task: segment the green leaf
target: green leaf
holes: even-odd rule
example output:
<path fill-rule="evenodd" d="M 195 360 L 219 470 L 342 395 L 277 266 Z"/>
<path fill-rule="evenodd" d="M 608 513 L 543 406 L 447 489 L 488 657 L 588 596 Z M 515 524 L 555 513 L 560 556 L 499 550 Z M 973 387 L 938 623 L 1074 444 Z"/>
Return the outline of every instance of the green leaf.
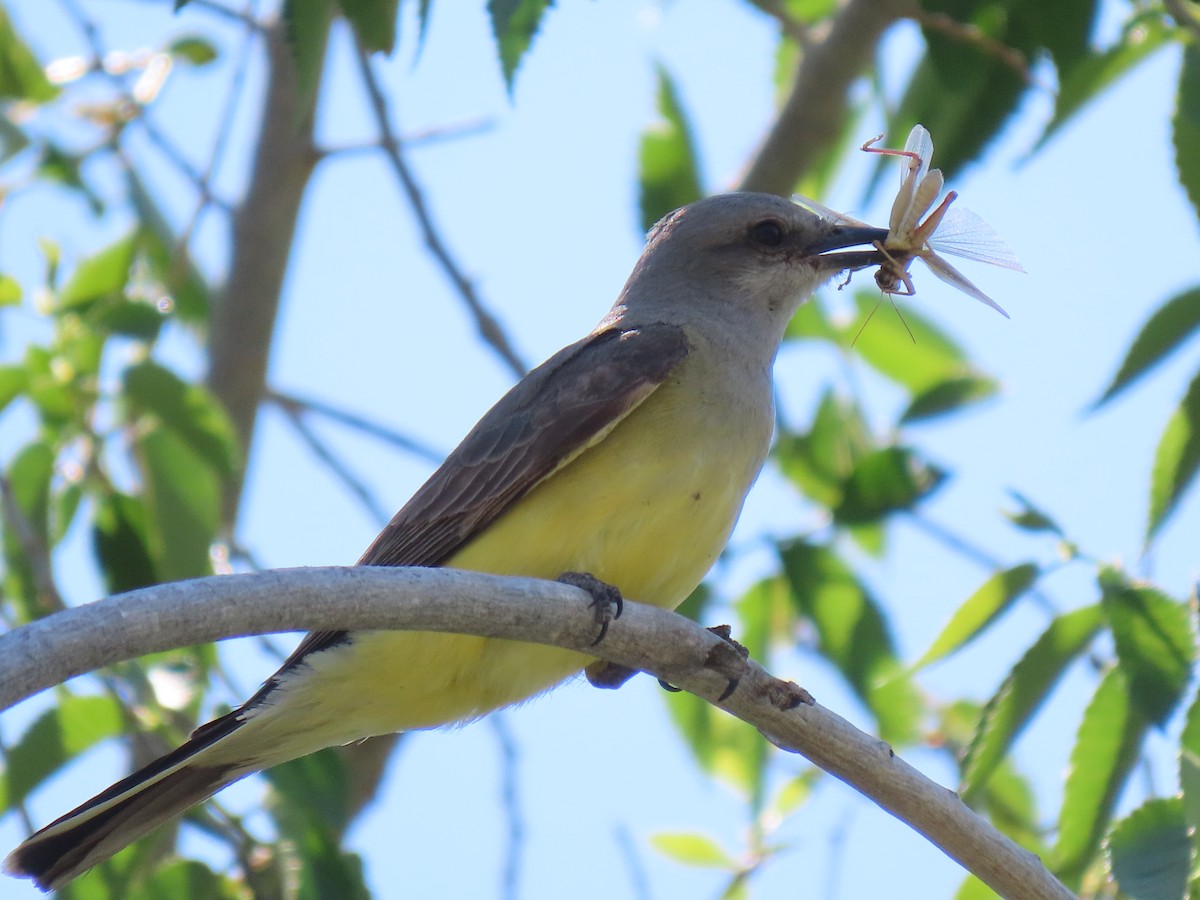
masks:
<path fill-rule="evenodd" d="M 128 280 L 135 253 L 135 234 L 131 233 L 79 263 L 70 279 L 59 295 L 59 308 L 64 309 L 76 309 L 98 300 L 120 295 L 124 293 Z"/>
<path fill-rule="evenodd" d="M 48 566 L 50 548 L 49 529 L 50 488 L 55 456 L 53 449 L 45 442 L 33 442 L 22 448 L 13 458 L 8 467 L 7 476 L 13 510 L 5 509 L 3 535 L 3 544 L 6 567 L 4 587 L 6 596 L 24 601 L 21 612 L 27 620 L 53 611 L 53 598 L 44 596 L 32 562 L 27 555 L 27 549 L 42 556 L 37 562 L 39 566 Z"/>
<path fill-rule="evenodd" d="M 865 454 L 857 463 L 843 486 L 842 498 L 833 511 L 835 520 L 840 524 L 856 525 L 875 522 L 895 512 L 911 509 L 928 496 L 943 482 L 945 475 L 943 471 L 919 459 L 913 450 L 900 447 L 890 447 Z"/>
<path fill-rule="evenodd" d="M 206 324 L 211 303 L 211 292 L 203 276 L 193 263 L 185 244 L 181 244 L 157 199 L 153 196 L 135 170 L 131 169 L 126 172 L 126 181 L 130 197 L 140 221 L 140 239 L 145 257 L 153 274 L 169 295 L 171 311 L 183 321 L 194 324 Z"/>
<path fill-rule="evenodd" d="M 660 66 L 657 70 L 657 92 L 658 120 L 641 133 L 639 157 L 640 167 L 639 177 L 641 222 L 643 231 L 647 231 L 666 214 L 699 199 L 703 193 L 698 172 L 694 140 L 691 129 L 674 84 L 668 73 Z"/>
<path fill-rule="evenodd" d="M 661 833 L 650 836 L 650 844 L 661 853 L 673 860 L 682 864 L 700 867 L 713 867 L 732 871 L 737 869 L 737 864 L 712 838 L 696 833 Z"/>
<path fill-rule="evenodd" d="M 336 749 L 330 748 L 267 770 L 265 774 L 273 789 L 272 800 L 276 821 L 284 838 L 283 847 L 291 855 L 282 862 L 290 870 L 289 879 L 297 883 L 295 897 L 299 900 L 321 900 L 332 897 L 348 900 L 369 900 L 361 860 L 357 855 L 344 852 L 339 848 L 339 839 L 348 822 L 351 808 L 351 780 L 344 761 Z"/>
<path fill-rule="evenodd" d="M 1148 723 L 1131 699 L 1125 674 L 1121 667 L 1113 667 L 1103 678 L 1085 712 L 1070 759 L 1058 824 L 1058 840 L 1050 855 L 1049 865 L 1056 874 L 1070 882 L 1078 879 L 1095 857 L 1101 836 L 1107 827 L 1116 798 L 1136 761 Z"/>
<path fill-rule="evenodd" d="M 173 373 L 149 360 L 130 367 L 124 372 L 124 395 L 134 414 L 152 413 L 216 471 L 227 477 L 235 472 L 238 464 L 238 448 L 235 430 L 221 407 L 208 391 L 199 385 L 188 384 Z"/>
<path fill-rule="evenodd" d="M 697 764 L 706 775 L 736 790 L 751 801 L 762 796 L 769 745 L 753 727 L 687 692 L 667 694 L 667 703 L 671 717 L 687 744 Z"/>
<path fill-rule="evenodd" d="M 1088 53 L 1066 68 L 1060 68 L 1060 84 L 1055 104 L 1055 112 L 1029 155 L 1035 154 L 1073 117 L 1154 52 L 1169 42 L 1171 32 L 1158 9 L 1136 14 L 1125 27 L 1118 43 L 1102 51 Z"/>
<path fill-rule="evenodd" d="M 108 594 L 116 594 L 162 582 L 156 569 L 147 534 L 147 514 L 143 504 L 139 498 L 115 492 L 101 497 L 97 504 L 93 526 L 93 545 L 104 576 Z"/>
<path fill-rule="evenodd" d="M 1098 604 L 1058 616 L 1011 670 L 998 691 L 985 706 L 979 726 L 962 762 L 960 792 L 968 802 L 977 795 L 1008 750 L 1059 681 L 1070 663 L 1083 654 L 1104 623 L 1103 612 Z"/>
<path fill-rule="evenodd" d="M 160 427 L 143 430 L 137 437 L 135 449 L 143 473 L 144 489 L 143 499 L 148 514 L 146 534 L 159 576 L 164 582 L 211 575 L 209 552 L 220 524 L 221 483 L 209 464 L 172 431 Z"/>
<path fill-rule="evenodd" d="M 1023 507 L 1019 512 L 1004 512 L 1005 517 L 1020 529 L 1034 533 L 1047 532 L 1052 533 L 1061 538 L 1065 539 L 1064 533 L 1058 524 L 1048 515 L 1017 491 L 1010 490 L 1009 494 Z"/>
<path fill-rule="evenodd" d="M 1172 415 L 1159 441 L 1151 474 L 1151 486 L 1146 541 L 1148 545 L 1175 508 L 1192 482 L 1200 465 L 1200 372 L 1191 383 L 1181 404 Z"/>
<path fill-rule="evenodd" d="M 214 872 L 203 864 L 194 860 L 177 859 L 167 861 L 156 866 L 148 878 L 127 889 L 121 900 L 161 900 L 165 898 L 186 898 L 190 900 L 243 900 L 247 895 L 245 886 Z"/>
<path fill-rule="evenodd" d="M 1194 699 L 1188 711 L 1180 740 L 1179 781 L 1182 793 L 1183 811 L 1186 823 L 1195 835 L 1200 836 L 1200 697 Z"/>
<path fill-rule="evenodd" d="M 17 365 L 0 365 L 0 412 L 27 389 L 29 382 L 28 374 L 24 367 Z"/>
<path fill-rule="evenodd" d="M 97 332 L 123 335 L 151 343 L 158 335 L 165 321 L 165 315 L 158 308 L 145 301 L 119 298 L 97 304 L 88 312 L 87 321 Z"/>
<path fill-rule="evenodd" d="M 43 104 L 57 96 L 58 90 L 46 77 L 42 67 L 28 46 L 16 32 L 4 7 L 0 5 L 0 99 L 20 101 L 33 104 Z"/>
<path fill-rule="evenodd" d="M 772 452 L 784 475 L 812 500 L 830 508 L 840 503 L 844 492 L 844 484 L 861 458 L 873 450 L 871 437 L 860 409 L 854 403 L 840 399 L 832 389 L 827 389 L 821 399 L 807 435 L 781 436 Z"/>
<path fill-rule="evenodd" d="M 922 391 L 915 396 L 899 420 L 899 424 L 911 424 L 951 413 L 994 396 L 998 390 L 998 383 L 991 378 L 975 375 L 948 378 Z"/>
<path fill-rule="evenodd" d="M 957 651 L 970 642 L 1009 608 L 1014 601 L 1032 586 L 1039 574 L 1039 568 L 1030 562 L 994 574 L 960 606 L 924 654 L 912 667 L 913 672 Z"/>
<path fill-rule="evenodd" d="M 6 275 L 0 275 L 0 307 L 7 306 L 15 306 L 20 304 L 22 296 L 22 290 L 20 284 L 13 277 Z"/>
<path fill-rule="evenodd" d="M 874 369 L 916 395 L 952 378 L 979 376 L 970 366 L 964 353 L 947 335 L 918 313 L 906 308 L 901 317 L 882 307 L 878 294 L 860 290 L 854 297 L 860 313 L 856 320 L 842 328 L 841 337 L 845 346 L 851 346 Z"/>
<path fill-rule="evenodd" d="M 336 9 L 336 0 L 285 0 L 282 13 L 293 57 L 296 63 L 300 96 L 312 98 L 319 84 L 324 65 L 330 28 Z"/>
<path fill-rule="evenodd" d="M 1172 122 L 1176 166 L 1179 179 L 1186 191 L 1198 216 L 1200 216 L 1200 49 L 1194 42 L 1185 46 L 1175 110 Z"/>
<path fill-rule="evenodd" d="M 1123 897 L 1133 900 L 1159 900 L 1163 898 L 1182 898 L 1186 895 L 1191 867 L 1191 851 L 1181 798 L 1152 798 L 1115 825 L 1106 842 L 1110 869 Z"/>
<path fill-rule="evenodd" d="M 122 734 L 125 722 L 120 704 L 110 696 L 77 696 L 60 690 L 54 707 L 41 714 L 28 728 L 17 743 L 9 748 L 0 786 L 0 809 L 13 807 L 21 803 L 45 780 L 99 741 Z"/>
<path fill-rule="evenodd" d="M 343 13 L 354 29 L 360 43 L 366 50 L 391 54 L 395 46 L 399 0 L 338 0 Z"/>
<path fill-rule="evenodd" d="M 487 8 L 490 15 L 498 53 L 504 78 L 508 91 L 512 93 L 516 71 L 525 54 L 529 49 L 541 23 L 543 16 L 552 4 L 552 0 L 489 0 Z"/>
<path fill-rule="evenodd" d="M 797 610 L 814 624 L 820 652 L 835 665 L 877 718 L 881 738 L 894 743 L 907 743 L 916 733 L 921 705 L 915 689 L 899 663 L 891 635 L 877 603 L 846 564 L 826 547 L 796 540 L 780 547 L 781 559 Z"/>
<path fill-rule="evenodd" d="M 83 164 L 85 160 L 84 155 L 72 153 L 59 147 L 51 141 L 46 141 L 40 148 L 37 176 L 45 181 L 58 183 L 79 193 L 87 202 L 93 214 L 100 215 L 105 209 L 104 200 L 83 177 Z M 51 284 L 54 279 L 47 279 Z"/>
<path fill-rule="evenodd" d="M 1200 328 L 1200 288 L 1192 288 L 1172 298 L 1157 310 L 1143 326 L 1131 345 L 1115 376 L 1100 398 L 1093 403 L 1089 411 L 1095 411 L 1129 387 L 1144 375 L 1163 362 Z"/>
<path fill-rule="evenodd" d="M 207 65 L 217 60 L 219 54 L 214 44 L 204 36 L 190 35 L 176 39 L 168 46 L 167 51 L 171 56 L 198 67 Z"/>
<path fill-rule="evenodd" d="M 1152 588 L 1132 586 L 1114 569 L 1102 569 L 1099 578 L 1102 594 L 1102 606 L 1108 618 L 1121 668 L 1128 681 L 1131 696 L 1141 714 L 1161 727 L 1178 704 L 1188 683 L 1195 652 L 1195 641 L 1186 604 L 1172 599 Z"/>
<path fill-rule="evenodd" d="M 1000 900 L 999 895 L 973 875 L 968 875 L 954 895 L 953 900 Z"/>

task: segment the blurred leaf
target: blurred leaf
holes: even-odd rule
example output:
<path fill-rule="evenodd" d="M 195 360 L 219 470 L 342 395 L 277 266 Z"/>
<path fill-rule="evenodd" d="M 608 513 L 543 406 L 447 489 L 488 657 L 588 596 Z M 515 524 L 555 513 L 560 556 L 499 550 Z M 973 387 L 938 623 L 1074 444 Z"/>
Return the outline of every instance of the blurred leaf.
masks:
<path fill-rule="evenodd" d="M 857 319 L 842 329 L 841 334 L 844 344 L 850 346 L 874 369 L 914 394 L 918 394 L 952 378 L 978 375 L 971 368 L 963 351 L 947 336 L 921 315 L 907 308 L 903 312 L 903 318 L 882 306 L 879 296 L 867 291 L 859 291 L 854 297 L 860 313 Z"/>
<path fill-rule="evenodd" d="M 144 480 L 143 500 L 148 514 L 146 532 L 159 576 L 163 582 L 210 575 L 209 551 L 220 523 L 220 482 L 210 465 L 173 432 L 161 427 L 148 429 L 138 434 L 135 446 Z"/>
<path fill-rule="evenodd" d="M 54 496 L 53 515 L 51 521 L 52 528 L 51 539 L 55 545 L 65 537 L 77 513 L 83 497 L 83 490 L 81 482 L 74 481 L 68 483 Z"/>
<path fill-rule="evenodd" d="M 0 116 L 0 163 L 5 162 L 29 146 L 30 142 L 29 138 L 23 130 L 12 122 L 8 116 Z"/>
<path fill-rule="evenodd" d="M 1182 793 L 1183 811 L 1186 823 L 1195 835 L 1200 836 L 1200 696 L 1194 699 L 1188 711 L 1180 739 L 1179 780 Z"/>
<path fill-rule="evenodd" d="M 135 235 L 130 233 L 96 253 L 80 261 L 70 279 L 59 295 L 59 309 L 74 309 L 98 300 L 122 294 L 128 282 L 135 251 Z"/>
<path fill-rule="evenodd" d="M 953 900 L 1000 900 L 999 895 L 988 887 L 974 875 L 968 875 L 954 895 Z"/>
<path fill-rule="evenodd" d="M 54 357 L 44 348 L 37 346 L 28 346 L 26 350 L 24 366 L 27 377 L 26 391 L 45 421 L 50 422 L 68 421 L 77 412 L 73 396 L 61 377 L 61 366 L 56 370 Z"/>
<path fill-rule="evenodd" d="M 959 650 L 976 637 L 1003 613 L 1020 596 L 1030 588 L 1038 576 L 1039 570 L 1035 564 L 1028 563 L 995 573 L 954 612 L 950 620 L 923 655 L 913 666 L 911 671 L 916 670 Z"/>
<path fill-rule="evenodd" d="M 1141 377 L 1165 360 L 1200 328 L 1200 288 L 1192 288 L 1174 297 L 1161 306 L 1143 326 L 1131 345 L 1115 376 L 1100 398 L 1093 403 L 1089 411 L 1095 411 L 1129 387 Z"/>
<path fill-rule="evenodd" d="M 808 434 L 783 437 L 776 442 L 773 453 L 784 475 L 808 497 L 824 506 L 832 508 L 842 500 L 845 481 L 854 470 L 857 461 L 872 450 L 871 438 L 864 419 L 856 404 L 839 399 L 832 389 L 827 389 L 821 399 Z"/>
<path fill-rule="evenodd" d="M 666 214 L 698 199 L 703 195 L 696 162 L 696 154 L 691 128 L 672 80 L 661 66 L 657 70 L 657 103 L 659 119 L 641 132 L 639 162 L 640 209 L 642 230 L 647 231 Z"/>
<path fill-rule="evenodd" d="M 10 498 L 5 498 L 3 522 L 3 543 L 6 566 L 4 585 L 6 598 L 24 601 L 20 610 L 26 620 L 52 611 L 51 598 L 41 596 L 27 548 L 46 556 L 37 563 L 48 565 L 50 548 L 49 539 L 49 513 L 50 487 L 55 457 L 53 449 L 45 442 L 33 442 L 22 448 L 9 464 L 6 476 Z"/>
<path fill-rule="evenodd" d="M 961 766 L 961 781 L 959 791 L 968 803 L 983 787 L 1012 744 L 1061 678 L 1068 665 L 1086 651 L 1091 641 L 1104 625 L 1103 612 L 1098 604 L 1058 616 L 1014 666 L 995 695 L 987 702 L 974 739 L 968 748 Z"/>
<path fill-rule="evenodd" d="M 350 779 L 344 762 L 335 749 L 330 748 L 267 770 L 265 774 L 273 789 L 273 807 L 286 847 L 293 848 L 291 858 L 283 862 L 289 870 L 289 882 L 297 883 L 296 900 L 321 900 L 332 897 L 348 900 L 369 900 L 360 857 L 340 849 L 339 840 L 350 816 Z"/>
<path fill-rule="evenodd" d="M 4 409 L 17 397 L 27 389 L 29 382 L 28 374 L 23 366 L 16 365 L 0 365 L 0 412 Z"/>
<path fill-rule="evenodd" d="M 59 183 L 76 191 L 86 200 L 92 213 L 99 216 L 105 209 L 105 204 L 101 196 L 83 178 L 82 167 L 86 157 L 61 149 L 51 141 L 41 146 L 37 176 L 47 181 Z"/>
<path fill-rule="evenodd" d="M 705 774 L 735 789 L 749 801 L 762 796 L 769 745 L 753 727 L 687 692 L 667 694 L 667 702 L 671 718 L 679 729 L 698 765 Z"/>
<path fill-rule="evenodd" d="M 13 277 L 6 275 L 0 275 L 0 307 L 19 305 L 22 297 L 22 290 L 20 284 Z"/>
<path fill-rule="evenodd" d="M 975 375 L 949 377 L 915 395 L 899 420 L 899 424 L 909 424 L 930 419 L 960 410 L 964 407 L 994 396 L 998 390 L 998 385 L 993 379 Z"/>
<path fill-rule="evenodd" d="M 833 342 L 838 341 L 838 332 L 830 322 L 821 303 L 815 297 L 802 304 L 789 322 L 785 335 L 785 341 L 809 338 L 827 340 Z"/>
<path fill-rule="evenodd" d="M 147 342 L 154 341 L 161 329 L 166 317 L 156 307 L 145 301 L 117 298 L 99 304 L 90 311 L 87 318 L 88 324 L 99 332 L 123 335 Z"/>
<path fill-rule="evenodd" d="M 354 29 L 358 40 L 364 48 L 370 51 L 391 54 L 395 46 L 399 0 L 338 0 L 341 10 Z"/>
<path fill-rule="evenodd" d="M 1116 798 L 1137 758 L 1148 723 L 1131 699 L 1125 674 L 1121 667 L 1114 667 L 1106 673 L 1087 707 L 1071 753 L 1058 824 L 1058 839 L 1048 861 L 1052 871 L 1069 882 L 1078 878 L 1096 856 L 1100 838 L 1107 827 Z"/>
<path fill-rule="evenodd" d="M 146 531 L 147 519 L 145 507 L 139 498 L 116 492 L 98 498 L 93 526 L 93 546 L 103 574 L 108 593 L 116 594 L 162 582 L 156 570 Z"/>
<path fill-rule="evenodd" d="M 1150 543 L 1191 484 L 1200 466 L 1200 372 L 1191 383 L 1182 402 L 1170 418 L 1158 444 L 1152 469 L 1146 542 Z"/>
<path fill-rule="evenodd" d="M 45 103 L 57 96 L 58 90 L 46 77 L 40 64 L 28 46 L 16 32 L 4 7 L 0 5 L 0 99 L 22 101 L 35 104 Z"/>
<path fill-rule="evenodd" d="M 330 26 L 336 10 L 336 0 L 285 0 L 282 12 L 288 38 L 296 65 L 300 95 L 310 98 L 316 91 L 324 64 Z"/>
<path fill-rule="evenodd" d="M 1192 43 L 1185 46 L 1175 111 L 1172 121 L 1176 168 L 1180 182 L 1185 189 L 1196 213 L 1200 217 L 1200 48 Z"/>
<path fill-rule="evenodd" d="M 1137 13 L 1126 26 L 1118 42 L 1106 50 L 1086 54 L 1066 68 L 1060 68 L 1060 85 L 1056 100 L 1054 114 L 1029 154 L 1036 154 L 1066 123 L 1119 79 L 1167 43 L 1171 35 L 1159 10 Z"/>
<path fill-rule="evenodd" d="M 124 374 L 124 393 L 126 401 L 137 413 L 151 412 L 216 471 L 227 476 L 237 470 L 238 447 L 235 430 L 220 405 L 202 386 L 187 383 L 168 370 L 150 360 L 129 367 Z"/>
<path fill-rule="evenodd" d="M 902 670 L 884 617 L 877 603 L 846 564 L 827 548 L 800 540 L 780 546 L 780 555 L 797 609 L 816 629 L 819 651 L 835 665 L 877 718 L 881 739 L 898 744 L 908 743 L 916 733 L 921 705 L 915 689 Z"/>
<path fill-rule="evenodd" d="M 126 723 L 119 701 L 110 696 L 76 696 L 60 690 L 57 694 L 55 706 L 41 714 L 26 730 L 16 743 L 8 747 L 0 785 L 0 809 L 10 809 L 21 803 L 45 780 L 99 741 L 121 734 Z"/>
<path fill-rule="evenodd" d="M 140 221 L 139 236 L 145 257 L 154 275 L 171 297 L 173 313 L 182 320 L 194 324 L 202 324 L 207 320 L 211 302 L 210 290 L 203 276 L 193 263 L 185 245 L 180 243 L 156 198 L 152 196 L 134 169 L 126 171 L 126 180 L 130 197 Z"/>
<path fill-rule="evenodd" d="M 543 16 L 552 4 L 552 0 L 489 0 L 487 8 L 491 18 L 494 36 L 505 82 L 511 96 L 515 73 L 525 54 L 529 49 L 541 23 Z"/>
<path fill-rule="evenodd" d="M 1106 842 L 1111 872 L 1123 896 L 1133 900 L 1158 900 L 1162 898 L 1183 898 L 1186 894 L 1191 866 L 1191 849 L 1184 817 L 1182 799 L 1176 798 L 1152 798 L 1115 824 Z"/>
<path fill-rule="evenodd" d="M 245 886 L 214 872 L 203 864 L 194 860 L 177 859 L 167 861 L 153 868 L 149 877 L 128 888 L 121 900 L 162 900 L 166 898 L 186 898 L 190 900 L 245 900 L 247 893 Z"/>
<path fill-rule="evenodd" d="M 1022 507 L 1021 511 L 1016 513 L 1004 512 L 1003 514 L 1017 527 L 1030 532 L 1050 532 L 1065 540 L 1065 535 L 1056 522 L 1017 491 L 1010 490 L 1009 493 Z"/>
<path fill-rule="evenodd" d="M 835 520 L 841 524 L 859 524 L 875 522 L 894 512 L 911 509 L 936 489 L 946 477 L 943 471 L 919 459 L 913 450 L 900 447 L 890 447 L 870 452 L 859 459 L 844 485 L 842 498 L 833 510 Z"/>
<path fill-rule="evenodd" d="M 675 861 L 686 865 L 736 870 L 737 863 L 711 838 L 695 833 L 661 833 L 650 836 L 650 844 L 661 853 Z"/>
<path fill-rule="evenodd" d="M 218 59 L 218 51 L 214 44 L 206 37 L 195 35 L 190 35 L 176 39 L 168 46 L 167 51 L 171 56 L 199 67 L 210 64 Z"/>
<path fill-rule="evenodd" d="M 1195 652 L 1195 642 L 1187 606 L 1151 588 L 1131 586 L 1116 570 L 1102 569 L 1099 578 L 1102 594 L 1102 606 L 1108 618 L 1121 668 L 1126 677 L 1132 699 L 1143 716 L 1161 727 L 1177 706 L 1188 683 Z"/>

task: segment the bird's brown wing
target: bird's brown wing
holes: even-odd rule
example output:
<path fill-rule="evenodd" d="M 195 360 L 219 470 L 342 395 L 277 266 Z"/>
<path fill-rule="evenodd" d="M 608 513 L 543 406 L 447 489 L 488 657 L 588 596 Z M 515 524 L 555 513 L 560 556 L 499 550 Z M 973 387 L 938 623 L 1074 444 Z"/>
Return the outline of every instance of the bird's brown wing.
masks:
<path fill-rule="evenodd" d="M 681 328 L 665 323 L 632 329 L 599 331 L 559 352 L 529 374 L 492 407 L 403 508 L 392 519 L 358 561 L 359 565 L 390 566 L 435 566 L 443 563 L 537 484 L 601 439 L 669 377 L 689 353 L 688 341 Z M 276 678 L 307 655 L 344 642 L 345 631 L 321 631 L 308 634 L 276 674 Z M 274 677 L 246 706 L 252 706 L 274 686 Z"/>

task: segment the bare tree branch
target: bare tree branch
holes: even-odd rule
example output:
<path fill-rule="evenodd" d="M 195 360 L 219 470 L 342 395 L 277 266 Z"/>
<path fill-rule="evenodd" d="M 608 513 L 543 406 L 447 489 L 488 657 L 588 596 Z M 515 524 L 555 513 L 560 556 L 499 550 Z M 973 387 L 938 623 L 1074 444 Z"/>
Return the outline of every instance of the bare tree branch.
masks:
<path fill-rule="evenodd" d="M 528 368 L 515 350 L 499 322 L 484 305 L 473 284 L 452 256 L 433 221 L 422 192 L 401 151 L 401 144 L 392 126 L 386 101 L 373 70 L 368 52 L 359 45 L 357 55 L 361 75 L 380 134 L 381 145 L 398 179 L 421 228 L 426 245 L 473 316 L 480 336 L 497 354 L 517 377 L 523 376 Z"/>
<path fill-rule="evenodd" d="M 816 28 L 809 32 L 810 43 L 801 56 L 792 89 L 768 135 L 738 186 L 738 190 L 767 192 L 787 196 L 840 135 L 847 114 L 849 89 L 868 66 L 884 31 L 897 20 L 912 15 L 917 9 L 914 0 L 849 0 L 835 15 L 824 35 Z"/>
<path fill-rule="evenodd" d="M 235 426 L 245 459 L 252 444 L 258 408 L 263 393 L 273 334 L 300 206 L 317 157 L 313 143 L 315 101 L 320 85 L 307 94 L 301 92 L 295 61 L 281 20 L 264 30 L 269 72 L 258 141 L 248 191 L 235 216 L 231 243 L 233 250 L 229 278 L 211 319 L 208 348 L 209 360 L 208 385 L 227 410 Z M 230 529 L 236 520 L 243 480 L 240 475 L 225 497 L 224 521 Z"/>
<path fill-rule="evenodd" d="M 247 575 L 220 576 L 147 588 L 57 613 L 0 636 L 0 709 L 76 675 L 119 660 L 216 639 L 295 629 L 404 629 L 475 634 L 557 645 L 649 673 L 687 690 L 753 725 L 778 748 L 800 753 L 924 835 L 1004 897 L 1013 900 L 1066 900 L 1073 897 L 1038 861 L 971 811 L 954 792 L 941 787 L 899 759 L 889 746 L 814 703 L 804 690 L 775 678 L 714 633 L 675 613 L 627 601 L 622 615 L 599 646 L 592 645 L 597 630 L 587 593 L 561 583 L 445 569 L 353 567 L 275 570 Z M 737 679 L 737 689 L 723 698 L 732 679 Z"/>

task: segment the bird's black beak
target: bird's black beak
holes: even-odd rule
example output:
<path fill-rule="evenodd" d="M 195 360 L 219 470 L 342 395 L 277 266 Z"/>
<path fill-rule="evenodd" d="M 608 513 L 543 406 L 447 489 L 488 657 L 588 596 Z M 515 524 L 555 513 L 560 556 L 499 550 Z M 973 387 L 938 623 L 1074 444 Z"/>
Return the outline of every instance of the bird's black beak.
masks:
<path fill-rule="evenodd" d="M 863 245 L 872 245 L 884 242 L 888 234 L 888 229 L 854 225 L 832 225 L 826 233 L 809 248 L 809 252 L 820 259 L 823 267 L 829 271 L 852 270 L 882 264 L 886 261 L 885 255 L 878 249 L 837 253 L 826 252 Z"/>

